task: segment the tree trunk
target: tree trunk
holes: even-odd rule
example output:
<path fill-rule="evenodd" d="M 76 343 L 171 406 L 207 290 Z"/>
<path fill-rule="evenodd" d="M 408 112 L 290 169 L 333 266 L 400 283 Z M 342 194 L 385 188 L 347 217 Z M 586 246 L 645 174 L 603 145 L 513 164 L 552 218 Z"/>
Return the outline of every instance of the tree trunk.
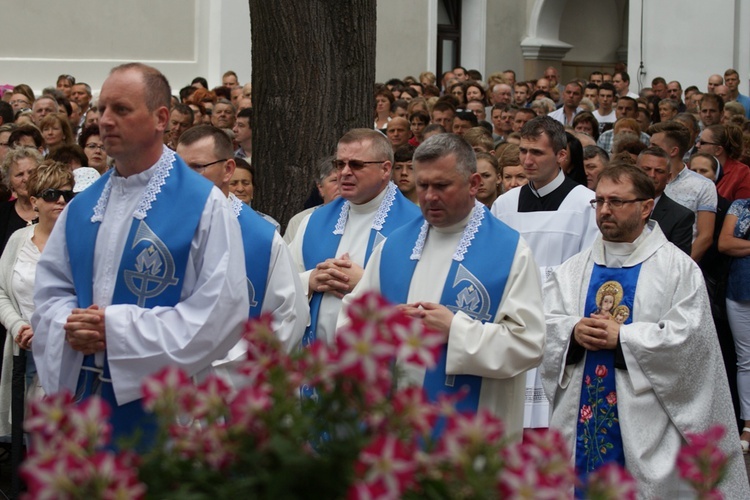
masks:
<path fill-rule="evenodd" d="M 252 34 L 253 140 L 252 161 L 257 173 L 257 190 L 253 200 L 253 207 L 274 217 L 283 225 L 302 208 L 317 175 L 316 166 L 318 160 L 334 152 L 339 138 L 350 128 L 373 127 L 373 87 L 375 75 L 376 0 L 308 0 L 303 2 L 288 0 L 249 0 Z"/>

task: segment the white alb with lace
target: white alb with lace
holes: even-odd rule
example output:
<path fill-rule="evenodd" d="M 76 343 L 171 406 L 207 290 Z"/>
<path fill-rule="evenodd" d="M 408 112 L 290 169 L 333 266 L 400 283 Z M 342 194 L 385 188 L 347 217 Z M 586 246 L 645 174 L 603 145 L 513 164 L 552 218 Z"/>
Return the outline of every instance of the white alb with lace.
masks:
<path fill-rule="evenodd" d="M 394 202 L 398 188 L 393 182 L 389 182 L 383 199 L 380 204 L 373 220 L 371 228 L 377 231 L 381 231 Z M 348 220 L 350 205 L 348 199 L 342 206 L 337 223 L 332 234 L 343 235 L 346 224 Z"/>
<path fill-rule="evenodd" d="M 463 232 L 460 240 L 452 257 L 456 262 L 462 262 L 466 253 L 470 247 L 473 240 L 485 216 L 485 212 L 481 203 L 475 200 L 475 205 L 473 209 L 468 222 Z M 429 223 L 425 221 L 422 226 L 409 260 L 420 260 L 424 247 L 429 227 Z"/>
<path fill-rule="evenodd" d="M 134 218 L 141 220 L 145 218 L 153 203 L 156 199 L 171 172 L 175 158 L 175 153 L 164 145 L 162 154 L 156 165 L 156 169 L 153 175 L 149 181 L 133 214 Z M 94 209 L 94 214 L 92 215 L 91 222 L 102 222 L 112 189 L 111 183 L 111 175 L 115 175 L 114 171 L 110 176 Z"/>

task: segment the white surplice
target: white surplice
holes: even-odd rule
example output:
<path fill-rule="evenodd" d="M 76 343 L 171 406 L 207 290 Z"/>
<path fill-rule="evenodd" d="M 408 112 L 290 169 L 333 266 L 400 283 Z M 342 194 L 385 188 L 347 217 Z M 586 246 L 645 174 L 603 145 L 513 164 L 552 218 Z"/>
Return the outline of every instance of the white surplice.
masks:
<path fill-rule="evenodd" d="M 595 197 L 595 193 L 584 186 L 579 186 L 569 192 L 557 210 L 525 212 L 518 211 L 521 188 L 515 188 L 500 196 L 493 205 L 491 210 L 494 215 L 509 226 L 519 232 L 531 248 L 535 260 L 539 266 L 542 283 L 547 279 L 554 269 L 572 256 L 591 246 L 598 233 L 594 212 L 589 203 Z M 543 428 L 549 426 L 549 404 L 544 394 L 538 369 L 527 372 L 526 407 L 523 425 L 528 428 Z M 565 177 L 561 169 L 557 177 L 549 184 L 535 191 L 541 197 L 546 196 L 562 185 Z"/>
<path fill-rule="evenodd" d="M 133 215 L 157 166 L 126 178 L 112 174 L 112 189 L 95 244 L 93 302 L 105 308 L 106 350 L 115 395 L 119 405 L 140 399 L 143 379 L 166 366 L 179 366 L 192 375 L 210 368 L 211 362 L 224 356 L 239 340 L 249 307 L 242 242 L 239 225 L 227 206 L 226 197 L 217 188 L 213 188 L 202 210 L 200 221 L 192 240 L 179 302 L 176 306 L 147 309 L 128 304 L 111 304 L 125 242 L 133 220 Z M 66 343 L 63 327 L 72 309 L 78 306 L 69 259 L 76 259 L 75 255 L 70 256 L 66 242 L 66 225 L 80 222 L 67 219 L 67 207 L 60 216 L 38 264 L 35 291 L 36 312 L 32 318 L 34 332 L 33 353 L 43 387 L 49 395 L 64 389 L 75 392 L 83 356 Z M 103 362 L 103 351 L 96 356 L 99 367 Z M 174 213 L 176 222 L 181 214 Z"/>
<path fill-rule="evenodd" d="M 679 480 L 675 466 L 675 460 L 688 432 L 701 432 L 718 423 L 728 430 L 720 445 L 729 458 L 728 473 L 721 486 L 726 498 L 750 498 L 750 491 L 734 419 L 734 414 L 725 371 L 701 271 L 691 259 L 665 238 L 658 225 L 651 221 L 647 231 L 631 244 L 603 242 L 600 236 L 591 248 L 567 261 L 555 271 L 544 287 L 544 298 L 547 328 L 547 341 L 541 372 L 547 397 L 554 402 L 550 425 L 563 433 L 570 451 L 574 454 L 585 360 L 566 366 L 566 358 L 573 330 L 583 314 L 594 263 L 619 268 L 641 264 L 634 300 L 632 324 L 621 325 L 619 337 L 627 370 L 616 369 L 615 378 L 618 409 L 626 467 L 639 483 L 639 498 L 685 498 L 686 485 Z"/>
<path fill-rule="evenodd" d="M 518 439 L 522 432 L 526 371 L 540 363 L 544 340 L 544 330 L 538 269 L 528 246 L 520 237 L 502 298 L 493 322 L 482 323 L 461 312 L 455 314 L 449 331 L 446 370 L 447 375 L 473 375 L 483 377 L 479 398 L 479 409 L 485 409 L 503 419 L 508 434 Z M 452 259 L 469 217 L 457 224 L 446 228 L 430 227 L 421 256 L 410 283 L 407 301 L 411 303 L 419 301 L 439 303 L 451 265 Z M 373 252 L 362 279 L 353 292 L 344 298 L 344 306 L 368 291 L 380 291 L 380 276 L 382 261 L 382 243 Z M 418 366 L 401 362 L 405 376 L 403 382 L 422 386 L 426 370 Z M 345 309 L 341 311 L 338 326 L 346 325 Z M 403 252 L 413 251 L 410 247 Z"/>
<path fill-rule="evenodd" d="M 305 293 L 300 282 L 297 270 L 289 249 L 279 233 L 275 231 L 273 235 L 269 267 L 266 283 L 265 293 L 261 307 L 261 313 L 270 313 L 274 316 L 271 325 L 276 336 L 282 343 L 287 352 L 291 352 L 300 342 L 309 319 L 309 310 Z M 247 349 L 247 342 L 242 338 L 223 359 L 214 362 L 213 366 L 217 373 L 236 386 L 242 385 L 243 378 L 237 375 L 234 368 L 240 361 L 244 360 Z M 233 194 L 228 199 L 231 205 Z"/>

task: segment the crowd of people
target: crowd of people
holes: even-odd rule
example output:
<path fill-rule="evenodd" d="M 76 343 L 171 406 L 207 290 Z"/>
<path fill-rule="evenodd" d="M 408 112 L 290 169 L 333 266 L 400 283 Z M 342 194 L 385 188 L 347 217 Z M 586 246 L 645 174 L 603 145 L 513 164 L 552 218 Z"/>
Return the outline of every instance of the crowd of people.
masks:
<path fill-rule="evenodd" d="M 89 86 L 66 74 L 38 96 L 24 83 L 7 88 L 0 102 L 0 160 L 4 182 L 0 218 L 0 322 L 7 329 L 0 375 L 0 435 L 7 435 L 22 416 L 23 397 L 68 390 L 81 399 L 98 393 L 112 404 L 115 436 L 139 433 L 141 446 L 148 447 L 155 423 L 140 407 L 140 385 L 144 377 L 168 365 L 178 365 L 199 379 L 215 371 L 232 384 L 242 383 L 234 370 L 246 347 L 240 336 L 245 319 L 272 312 L 272 327 L 287 351 L 335 340 L 347 303 L 373 289 L 446 337 L 438 366 L 427 370 L 401 359 L 405 382 L 423 386 L 431 400 L 452 395 L 459 411 L 485 410 L 502 417 L 511 436 L 520 440 L 524 429 L 554 426 L 564 433 L 581 479 L 606 463 L 617 462 L 631 470 L 645 496 L 673 497 L 684 491 L 673 464 L 686 433 L 700 431 L 718 422 L 729 429 L 720 446 L 731 457 L 723 489 L 730 499 L 750 496 L 741 457 L 750 444 L 750 98 L 739 93 L 740 78 L 734 69 L 708 77 L 705 89 L 658 77 L 636 95 L 626 71 L 592 72 L 587 80 L 560 82 L 558 70 L 551 66 L 538 78 L 519 82 L 512 70 L 483 75 L 458 66 L 438 77 L 428 72 L 375 85 L 372 127 L 347 131 L 320 162 L 308 207 L 289 221 L 282 238 L 278 221 L 251 208 L 258 171 L 252 161 L 252 88 L 229 70 L 215 89 L 199 77 L 175 94 L 157 69 L 135 63 L 113 68 L 95 99 Z M 10 383 L 20 373 L 21 391 Z M 300 397 L 315 397 L 303 386 Z"/>

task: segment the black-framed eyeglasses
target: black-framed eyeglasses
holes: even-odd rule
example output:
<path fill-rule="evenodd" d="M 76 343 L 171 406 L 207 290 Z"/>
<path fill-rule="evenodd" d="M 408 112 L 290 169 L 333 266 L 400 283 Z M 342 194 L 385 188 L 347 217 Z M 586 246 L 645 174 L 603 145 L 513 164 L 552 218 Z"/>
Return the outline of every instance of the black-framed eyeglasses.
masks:
<path fill-rule="evenodd" d="M 38 196 L 43 200 L 47 202 L 57 202 L 62 195 L 65 202 L 68 203 L 75 197 L 76 193 L 72 190 L 66 190 L 54 189 L 50 188 L 43 191 Z"/>
<path fill-rule="evenodd" d="M 199 173 L 203 173 L 206 169 L 207 168 L 215 164 L 228 161 L 230 159 L 220 159 L 206 164 L 190 165 L 189 164 L 190 168 Z"/>
<path fill-rule="evenodd" d="M 102 145 L 94 143 L 89 143 L 85 145 L 86 150 L 87 149 L 94 150 L 98 149 L 104 152 L 105 150 L 104 145 Z"/>
<path fill-rule="evenodd" d="M 714 142 L 710 142 L 699 139 L 696 142 L 696 146 L 705 145 L 710 145 L 719 146 L 720 144 Z"/>
<path fill-rule="evenodd" d="M 353 171 L 358 171 L 363 169 L 366 165 L 371 164 L 378 164 L 383 163 L 387 160 L 371 161 L 365 161 L 353 159 L 348 161 L 340 160 L 333 160 L 333 167 L 340 171 L 344 169 L 348 164 L 349 168 Z"/>
<path fill-rule="evenodd" d="M 598 198 L 590 201 L 591 206 L 595 209 L 603 207 L 605 203 L 612 209 L 617 209 L 621 208 L 626 204 L 644 201 L 647 199 L 642 199 L 624 200 L 615 198 L 607 200 L 600 198 Z"/>

